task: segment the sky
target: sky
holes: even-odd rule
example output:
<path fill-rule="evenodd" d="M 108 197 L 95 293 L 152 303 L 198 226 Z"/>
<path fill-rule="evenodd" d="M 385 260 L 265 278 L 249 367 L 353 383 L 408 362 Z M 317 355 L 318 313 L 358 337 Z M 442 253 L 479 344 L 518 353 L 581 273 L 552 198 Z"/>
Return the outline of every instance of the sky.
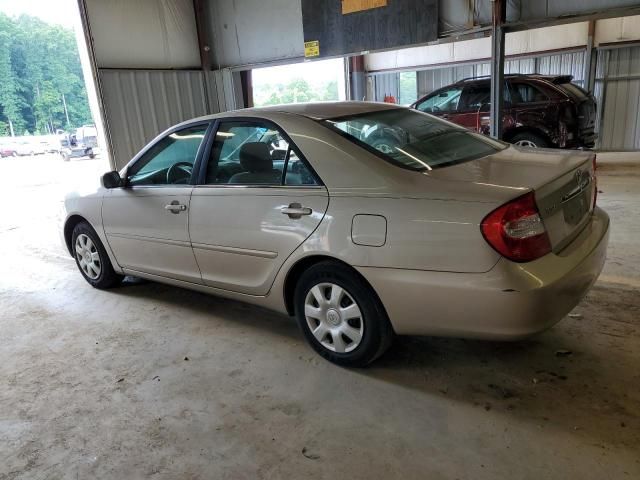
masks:
<path fill-rule="evenodd" d="M 37 17 L 48 23 L 58 24 L 69 28 L 73 28 L 76 22 L 77 10 L 77 5 L 76 0 L 0 0 L 0 12 L 4 13 L 10 16 L 17 16 L 24 14 Z"/>

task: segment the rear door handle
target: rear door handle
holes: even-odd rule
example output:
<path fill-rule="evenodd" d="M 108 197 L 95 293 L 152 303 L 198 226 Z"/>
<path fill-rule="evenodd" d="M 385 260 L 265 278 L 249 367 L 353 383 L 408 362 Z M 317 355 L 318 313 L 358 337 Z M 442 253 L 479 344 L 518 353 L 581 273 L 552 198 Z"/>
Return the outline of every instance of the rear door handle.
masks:
<path fill-rule="evenodd" d="M 281 213 L 288 215 L 291 219 L 298 219 L 304 216 L 312 214 L 312 209 L 307 207 L 303 207 L 300 203 L 292 203 L 287 207 L 281 208 Z"/>
<path fill-rule="evenodd" d="M 174 201 L 170 203 L 172 204 L 165 205 L 165 210 L 169 211 L 172 213 L 177 214 L 181 212 L 181 211 L 185 211 L 187 210 L 187 206 L 183 204 L 181 204 L 177 201 Z"/>

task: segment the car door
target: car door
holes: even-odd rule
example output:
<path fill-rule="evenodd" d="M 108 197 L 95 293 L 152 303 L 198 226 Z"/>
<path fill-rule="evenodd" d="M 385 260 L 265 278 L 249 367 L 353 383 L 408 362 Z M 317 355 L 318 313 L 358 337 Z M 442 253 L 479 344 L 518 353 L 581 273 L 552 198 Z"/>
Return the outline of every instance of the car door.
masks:
<path fill-rule="evenodd" d="M 188 229 L 190 200 L 195 177 L 192 172 L 208 128 L 209 123 L 201 123 L 170 132 L 145 150 L 129 167 L 126 172 L 125 187 L 110 189 L 103 199 L 103 222 L 107 239 L 119 264 L 130 271 L 146 273 L 201 284 L 201 275 L 191 247 Z"/>
<path fill-rule="evenodd" d="M 477 132 L 480 130 L 480 113 L 483 108 L 490 103 L 490 87 L 488 83 L 474 84 L 466 85 L 463 90 L 460 99 L 456 116 L 455 123 L 465 127 L 472 131 Z"/>
<path fill-rule="evenodd" d="M 254 295 L 266 295 L 284 261 L 317 227 L 325 214 L 328 204 L 328 193 L 298 149 L 276 125 L 262 119 L 222 120 L 213 135 L 208 150 L 208 161 L 204 162 L 199 184 L 194 187 L 189 214 L 189 227 L 193 250 L 206 285 L 222 289 Z"/>
<path fill-rule="evenodd" d="M 545 89 L 534 81 L 524 81 L 514 80 L 509 82 L 509 88 L 512 98 L 512 114 L 515 124 L 532 127 L 543 125 L 547 122 L 550 112 L 554 110 L 551 100 L 545 91 Z"/>

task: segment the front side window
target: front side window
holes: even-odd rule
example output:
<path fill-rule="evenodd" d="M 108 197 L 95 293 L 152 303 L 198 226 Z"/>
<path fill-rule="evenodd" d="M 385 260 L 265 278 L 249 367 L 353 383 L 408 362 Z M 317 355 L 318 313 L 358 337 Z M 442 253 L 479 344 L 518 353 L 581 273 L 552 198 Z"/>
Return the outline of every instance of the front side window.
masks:
<path fill-rule="evenodd" d="M 452 112 L 457 110 L 462 91 L 462 87 L 453 87 L 439 91 L 416 106 L 418 110 L 429 113 Z"/>
<path fill-rule="evenodd" d="M 127 172 L 127 183 L 132 186 L 143 185 L 166 185 L 189 184 L 194 164 L 200 146 L 205 136 L 207 125 L 199 125 L 174 132 L 166 136 L 150 148 Z"/>
<path fill-rule="evenodd" d="M 279 130 L 269 123 L 256 121 L 230 121 L 221 123 L 215 136 L 207 168 L 206 184 L 259 185 L 300 185 L 316 185 L 315 180 L 294 147 L 287 142 Z"/>
<path fill-rule="evenodd" d="M 348 139 L 388 161 L 401 167 L 418 171 L 428 170 L 460 163 L 492 154 L 505 148 L 507 145 L 411 109 L 397 108 L 397 109 L 378 111 L 327 120 L 323 123 Z"/>

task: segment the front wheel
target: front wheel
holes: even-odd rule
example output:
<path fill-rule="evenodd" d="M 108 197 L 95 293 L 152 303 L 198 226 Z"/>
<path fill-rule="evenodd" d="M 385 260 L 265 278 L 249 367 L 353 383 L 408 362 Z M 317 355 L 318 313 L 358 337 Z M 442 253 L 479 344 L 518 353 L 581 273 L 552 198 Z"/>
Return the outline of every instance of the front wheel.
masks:
<path fill-rule="evenodd" d="M 74 256 L 77 265 L 81 273 L 87 282 L 95 288 L 104 289 L 110 288 L 119 284 L 124 277 L 115 272 L 106 251 L 94 229 L 86 222 L 80 222 L 75 226 L 72 236 L 72 243 Z"/>
<path fill-rule="evenodd" d="M 391 345 L 394 335 L 393 330 L 382 305 L 376 294 L 366 282 L 350 268 L 337 262 L 328 261 L 316 264 L 303 273 L 296 287 L 294 298 L 296 317 L 306 339 L 315 351 L 328 360 L 341 366 L 356 367 L 365 366 L 383 354 Z"/>

